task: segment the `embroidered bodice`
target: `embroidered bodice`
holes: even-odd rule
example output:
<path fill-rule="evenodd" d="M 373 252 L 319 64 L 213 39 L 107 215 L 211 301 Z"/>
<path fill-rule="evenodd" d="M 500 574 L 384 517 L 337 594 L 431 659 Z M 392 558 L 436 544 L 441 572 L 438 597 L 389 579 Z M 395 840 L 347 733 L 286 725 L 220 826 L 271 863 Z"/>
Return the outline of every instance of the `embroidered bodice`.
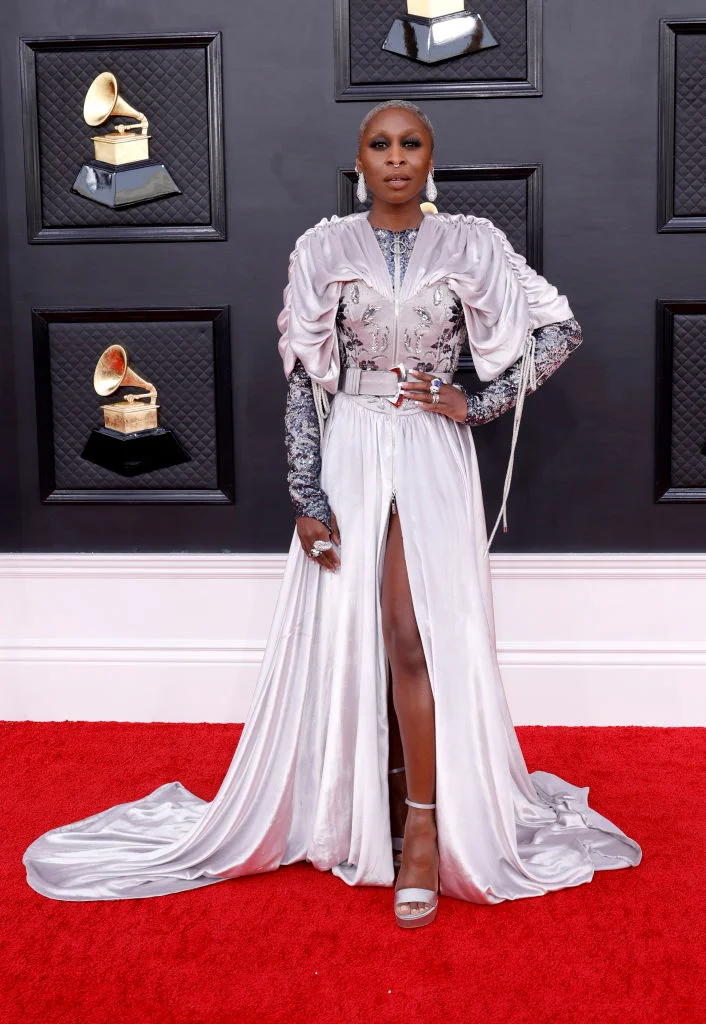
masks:
<path fill-rule="evenodd" d="M 468 333 L 461 300 L 444 279 L 419 289 L 410 298 L 401 298 L 402 286 L 418 234 L 418 228 L 398 232 L 375 227 L 375 235 L 389 273 L 392 294 L 386 296 L 360 279 L 343 282 L 336 312 L 335 325 L 341 368 L 355 367 L 382 371 L 403 362 L 407 368 L 431 372 L 455 372 L 462 349 L 468 346 Z M 330 528 L 331 509 L 319 482 L 321 464 L 319 423 L 313 398 L 311 378 L 298 358 L 288 378 L 288 392 L 285 413 L 285 441 L 288 464 L 288 487 L 296 516 L 313 516 Z M 459 384 L 466 397 L 468 413 L 465 423 L 473 426 L 488 422 L 514 407 L 519 393 L 521 358 L 479 391 L 470 393 Z M 542 385 L 581 343 L 581 326 L 573 318 L 534 330 L 536 386 Z"/>
<path fill-rule="evenodd" d="M 347 282 L 343 285 L 337 311 L 336 321 L 341 367 L 355 367 L 371 370 L 389 369 L 402 361 L 408 369 L 442 372 L 454 372 L 467 334 L 461 301 L 444 281 L 428 286 L 401 303 L 399 293 L 418 233 L 417 228 L 396 232 L 377 227 L 374 232 L 386 262 L 392 286 L 392 296 L 384 296 L 360 280 Z"/>

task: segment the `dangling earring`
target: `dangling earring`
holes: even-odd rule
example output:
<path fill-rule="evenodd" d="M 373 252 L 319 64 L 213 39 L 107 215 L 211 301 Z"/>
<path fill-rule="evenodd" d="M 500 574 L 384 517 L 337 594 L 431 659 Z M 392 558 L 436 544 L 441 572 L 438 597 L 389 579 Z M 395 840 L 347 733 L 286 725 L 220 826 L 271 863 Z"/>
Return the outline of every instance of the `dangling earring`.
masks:
<path fill-rule="evenodd" d="M 433 178 L 433 173 L 430 169 L 426 181 L 426 197 L 429 202 L 433 202 L 437 198 L 438 192 L 436 185 Z"/>
<path fill-rule="evenodd" d="M 356 193 L 358 199 L 361 204 L 367 201 L 368 196 L 364 174 L 361 170 L 358 174 Z"/>

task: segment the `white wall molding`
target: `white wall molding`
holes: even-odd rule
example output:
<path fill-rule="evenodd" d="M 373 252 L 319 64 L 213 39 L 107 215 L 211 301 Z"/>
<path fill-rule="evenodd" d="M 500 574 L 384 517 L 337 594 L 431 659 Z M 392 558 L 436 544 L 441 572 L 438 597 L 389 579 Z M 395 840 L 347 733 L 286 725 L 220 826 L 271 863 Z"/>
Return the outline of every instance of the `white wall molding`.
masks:
<path fill-rule="evenodd" d="M 285 564 L 285 555 L 150 555 L 0 555 L 0 719 L 89 719 L 189 721 L 243 721 L 254 689 Z M 595 554 L 591 555 L 491 555 L 499 660 L 515 724 L 576 724 L 706 725 L 706 555 Z"/>

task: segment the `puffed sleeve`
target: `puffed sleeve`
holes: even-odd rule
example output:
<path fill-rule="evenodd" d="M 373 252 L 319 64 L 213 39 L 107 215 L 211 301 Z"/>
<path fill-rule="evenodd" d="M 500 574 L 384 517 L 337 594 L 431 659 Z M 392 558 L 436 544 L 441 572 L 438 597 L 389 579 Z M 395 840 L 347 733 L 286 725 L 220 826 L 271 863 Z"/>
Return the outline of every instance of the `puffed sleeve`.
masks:
<path fill-rule="evenodd" d="M 460 298 L 464 311 L 472 360 L 479 379 L 485 381 L 492 380 L 515 363 L 522 355 L 528 333 L 548 324 L 571 319 L 572 313 L 567 301 L 547 280 L 530 268 L 525 259 L 512 248 L 505 234 L 487 219 L 463 215 L 448 216 L 453 269 L 448 276 L 449 285 Z"/>
<path fill-rule="evenodd" d="M 277 319 L 280 336 L 278 348 L 283 361 L 285 375 L 289 377 L 298 358 L 311 379 L 331 393 L 336 393 L 340 371 L 340 355 L 336 341 L 335 324 L 337 307 L 342 285 L 341 281 L 332 278 L 330 267 L 332 263 L 327 234 L 323 221 L 299 237 L 289 260 L 288 281 L 283 294 L 284 306 Z"/>

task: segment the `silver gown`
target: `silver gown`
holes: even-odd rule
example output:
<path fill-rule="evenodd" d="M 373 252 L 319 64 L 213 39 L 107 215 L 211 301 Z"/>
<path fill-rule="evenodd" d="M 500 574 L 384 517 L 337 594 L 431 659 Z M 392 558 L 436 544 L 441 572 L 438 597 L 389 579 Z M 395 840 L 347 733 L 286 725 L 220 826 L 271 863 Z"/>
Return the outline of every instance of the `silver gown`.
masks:
<path fill-rule="evenodd" d="M 473 408 L 482 422 L 512 406 L 498 380 L 515 381 L 526 328 L 550 341 L 534 350 L 540 384 L 579 342 L 568 304 L 513 251 L 500 231 L 475 218 L 426 217 L 416 239 L 394 239 L 394 259 L 388 270 L 389 238 L 376 235 L 361 215 L 323 222 L 297 242 L 279 324 L 290 389 L 287 426 L 292 498 L 299 514 L 336 515 L 341 533 L 341 567 L 336 574 L 324 572 L 303 553 L 295 530 L 255 693 L 231 766 L 215 798 L 207 804 L 174 781 L 146 796 L 44 834 L 24 854 L 28 883 L 38 892 L 59 900 L 121 899 L 168 894 L 305 860 L 353 885 L 394 885 L 388 801 L 387 661 L 381 629 L 380 587 L 386 533 L 393 493 L 401 523 L 413 602 L 435 699 L 437 746 L 437 814 L 441 894 L 490 905 L 589 882 L 595 871 L 638 865 L 641 847 L 588 804 L 588 791 L 543 770 L 528 773 L 508 709 L 498 666 L 484 507 L 471 426 Z M 454 370 L 463 344 L 469 344 L 480 378 L 491 382 L 480 398 L 468 397 L 469 419 L 464 425 L 406 400 L 397 408 L 385 398 L 336 392 L 335 381 L 342 365 L 386 369 L 400 361 L 437 370 Z M 307 393 L 311 380 L 325 383 L 331 405 L 320 442 Z"/>

